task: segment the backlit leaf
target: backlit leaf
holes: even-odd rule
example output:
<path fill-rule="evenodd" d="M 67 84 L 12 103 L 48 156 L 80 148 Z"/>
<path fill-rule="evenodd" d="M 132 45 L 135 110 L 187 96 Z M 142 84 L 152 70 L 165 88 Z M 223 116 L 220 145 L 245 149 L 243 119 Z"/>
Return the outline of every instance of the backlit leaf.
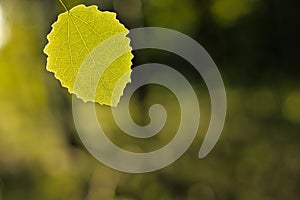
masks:
<path fill-rule="evenodd" d="M 48 55 L 47 64 L 47 70 L 54 73 L 56 78 L 60 80 L 62 86 L 68 88 L 69 92 L 75 94 L 84 101 L 91 101 L 113 106 L 117 105 L 127 83 L 130 82 L 131 64 L 131 60 L 134 56 L 131 54 L 130 39 L 127 37 L 128 31 L 116 18 L 116 14 L 111 12 L 103 12 L 98 10 L 96 6 L 91 6 L 87 7 L 83 5 L 78 5 L 70 10 L 59 15 L 57 21 L 52 25 L 53 29 L 47 38 L 49 42 L 43 51 Z"/>

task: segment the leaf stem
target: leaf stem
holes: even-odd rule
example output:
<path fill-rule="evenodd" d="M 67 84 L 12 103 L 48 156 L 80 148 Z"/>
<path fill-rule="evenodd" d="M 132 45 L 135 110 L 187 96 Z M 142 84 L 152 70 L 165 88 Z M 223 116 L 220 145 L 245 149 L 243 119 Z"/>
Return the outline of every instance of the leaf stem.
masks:
<path fill-rule="evenodd" d="M 69 12 L 69 10 L 67 6 L 66 6 L 62 0 L 59 0 L 59 1 L 67 12 Z"/>

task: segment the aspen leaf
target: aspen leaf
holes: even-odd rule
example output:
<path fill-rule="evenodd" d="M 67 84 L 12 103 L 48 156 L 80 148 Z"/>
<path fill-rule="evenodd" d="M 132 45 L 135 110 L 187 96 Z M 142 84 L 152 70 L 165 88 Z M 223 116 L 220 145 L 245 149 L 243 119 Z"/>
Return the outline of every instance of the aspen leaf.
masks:
<path fill-rule="evenodd" d="M 128 31 L 116 18 L 116 14 L 112 12 L 100 12 L 96 6 L 91 6 L 79 5 L 64 13 L 58 15 L 58 20 L 52 26 L 52 30 L 47 37 L 49 42 L 44 49 L 44 53 L 48 55 L 47 62 L 47 70 L 54 73 L 55 77 L 61 82 L 61 85 L 67 88 L 69 92 L 75 94 L 84 101 L 90 101 L 112 106 L 117 106 L 126 84 L 130 82 L 131 64 L 131 60 L 133 56 L 131 52 L 130 39 L 127 37 Z"/>

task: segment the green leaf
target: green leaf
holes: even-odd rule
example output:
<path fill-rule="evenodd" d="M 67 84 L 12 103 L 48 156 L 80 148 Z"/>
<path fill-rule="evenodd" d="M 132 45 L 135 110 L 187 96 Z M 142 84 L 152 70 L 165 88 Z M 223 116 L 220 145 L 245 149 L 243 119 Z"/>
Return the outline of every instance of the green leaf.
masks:
<path fill-rule="evenodd" d="M 98 10 L 96 6 L 91 6 L 87 7 L 83 5 L 78 5 L 70 10 L 59 15 L 57 21 L 52 25 L 53 29 L 47 37 L 49 42 L 43 51 L 48 55 L 47 62 L 47 70 L 54 73 L 55 77 L 60 80 L 61 84 L 68 89 L 69 92 L 75 94 L 84 101 L 90 101 L 112 106 L 117 105 L 125 87 L 130 80 L 132 53 L 131 55 L 130 39 L 127 37 L 128 31 L 116 18 L 116 14 L 111 12 L 103 12 Z"/>

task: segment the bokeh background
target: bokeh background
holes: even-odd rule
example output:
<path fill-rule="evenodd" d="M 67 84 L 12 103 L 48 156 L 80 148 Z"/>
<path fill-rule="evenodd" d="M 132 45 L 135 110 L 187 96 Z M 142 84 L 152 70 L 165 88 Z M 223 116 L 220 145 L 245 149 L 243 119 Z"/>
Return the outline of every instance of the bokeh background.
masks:
<path fill-rule="evenodd" d="M 71 97 L 50 72 L 45 71 L 46 57 L 43 53 L 43 48 L 47 42 L 46 37 L 50 30 L 50 26 L 64 10 L 57 0 L 0 0 L 0 192 L 0 199 L 7 200 L 32 199 L 55 200 L 110 200 L 114 199 L 123 200 L 246 200 L 294 200 L 299 198 L 300 182 L 300 68 L 298 58 L 299 49 L 300 1 L 296 0 L 162 0 L 64 0 L 69 7 L 82 3 L 88 5 L 97 4 L 100 9 L 117 12 L 119 20 L 129 28 L 148 26 L 159 26 L 181 31 L 198 41 L 210 54 L 217 64 L 224 79 L 228 98 L 228 106 L 226 123 L 220 139 L 213 151 L 205 159 L 199 160 L 197 155 L 208 126 L 210 115 L 210 101 L 206 87 L 201 77 L 186 61 L 171 53 L 155 50 L 135 51 L 134 67 L 142 63 L 157 62 L 174 67 L 187 77 L 197 92 L 201 111 L 201 120 L 197 138 L 185 154 L 173 164 L 161 170 L 145 174 L 126 174 L 111 169 L 101 164 L 86 151 L 79 139 L 74 126 L 71 109 Z M 149 123 L 148 108 L 154 103 L 160 103 L 165 106 L 169 114 L 166 126 L 159 135 L 151 139 L 141 140 L 128 137 L 115 126 L 109 107 L 97 106 L 99 120 L 108 131 L 112 141 L 123 148 L 139 152 L 146 152 L 162 147 L 172 139 L 180 121 L 178 102 L 172 93 L 165 88 L 155 85 L 150 85 L 142 88 L 133 95 L 130 108 L 133 119 L 140 125 Z"/>

